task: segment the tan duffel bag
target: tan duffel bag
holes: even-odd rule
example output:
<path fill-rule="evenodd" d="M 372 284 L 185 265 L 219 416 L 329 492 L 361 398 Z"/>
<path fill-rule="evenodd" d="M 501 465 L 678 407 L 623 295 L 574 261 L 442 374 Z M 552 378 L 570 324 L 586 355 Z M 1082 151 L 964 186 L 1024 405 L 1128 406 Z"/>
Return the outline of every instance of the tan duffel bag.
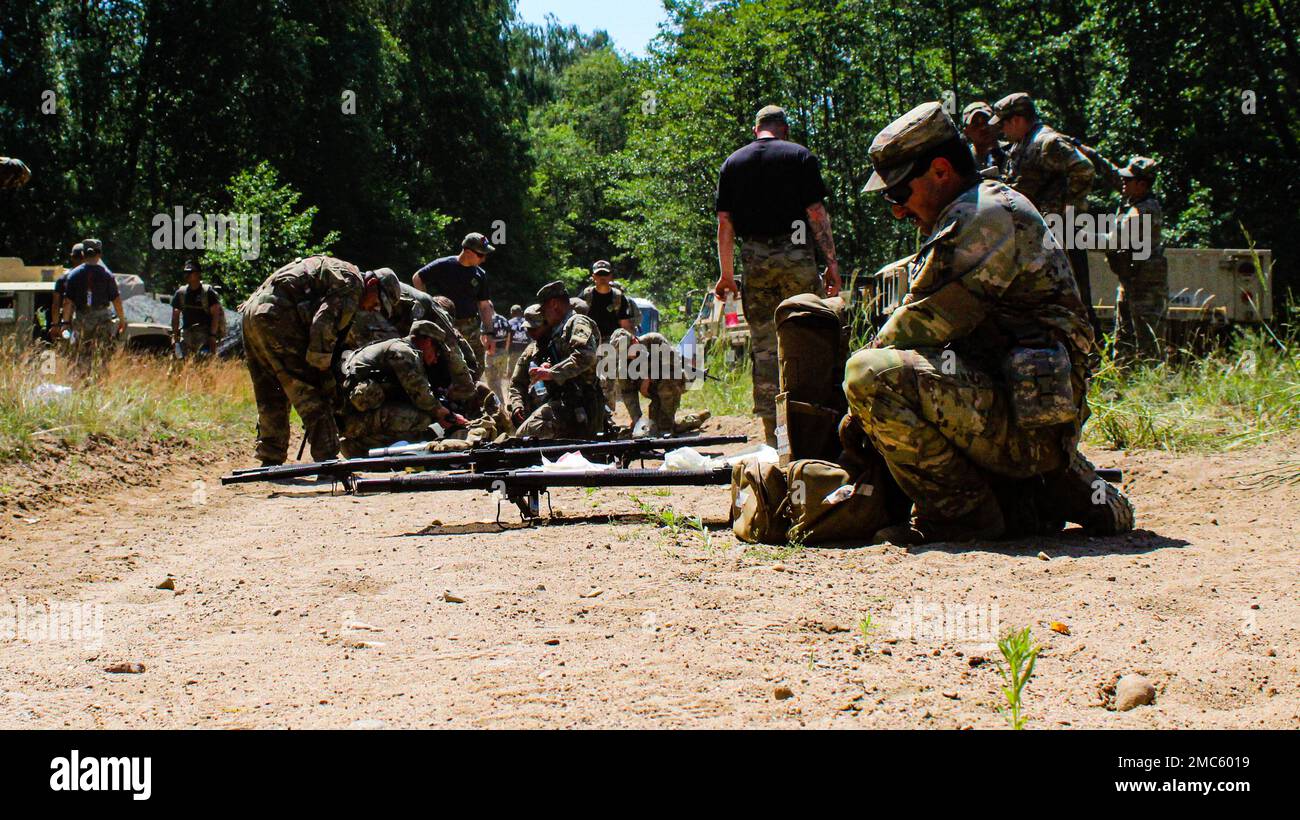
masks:
<path fill-rule="evenodd" d="M 789 519 L 790 525 L 786 540 L 807 544 L 838 542 L 869 543 L 876 532 L 890 523 L 885 488 L 872 468 L 855 478 L 840 465 L 827 461 L 807 459 L 794 462 L 786 469 Z"/>
<path fill-rule="evenodd" d="M 750 543 L 785 544 L 790 522 L 787 513 L 787 491 L 785 474 L 781 467 L 775 464 L 760 463 L 751 459 L 734 464 L 732 470 L 731 495 L 731 520 L 733 532 L 738 539 Z"/>

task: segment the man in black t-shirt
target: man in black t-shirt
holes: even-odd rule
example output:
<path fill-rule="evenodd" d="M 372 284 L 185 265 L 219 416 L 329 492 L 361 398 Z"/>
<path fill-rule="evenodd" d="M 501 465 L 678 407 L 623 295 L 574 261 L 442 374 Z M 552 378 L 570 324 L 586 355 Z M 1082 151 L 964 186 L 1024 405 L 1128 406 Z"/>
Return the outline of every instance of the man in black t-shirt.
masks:
<path fill-rule="evenodd" d="M 755 140 L 731 155 L 722 165 L 716 197 L 720 277 L 714 289 L 719 300 L 739 291 L 750 330 L 754 413 L 762 419 L 768 444 L 775 446 L 775 401 L 778 390 L 777 351 L 774 312 L 782 301 L 800 293 L 839 294 L 840 280 L 830 220 L 823 201 L 827 194 L 817 158 L 805 147 L 788 141 L 789 130 L 784 109 L 769 105 L 758 112 L 754 129 Z M 743 293 L 737 286 L 734 274 L 734 253 L 737 236 L 742 240 L 741 255 L 745 273 Z M 815 242 L 827 266 L 823 282 L 819 277 L 811 241 Z"/>
<path fill-rule="evenodd" d="M 486 353 L 495 351 L 495 342 L 491 335 L 494 323 L 495 312 L 490 297 L 487 275 L 481 266 L 495 249 L 482 233 L 469 233 L 462 242 L 462 250 L 458 255 L 440 258 L 426 265 L 414 274 L 412 283 L 416 288 L 432 295 L 447 296 L 455 306 L 454 320 L 457 328 L 475 351 L 480 374 L 486 370 Z"/>
<path fill-rule="evenodd" d="M 196 261 L 190 260 L 184 266 L 187 284 L 176 291 L 171 301 L 172 311 L 172 344 L 182 343 L 183 356 L 189 358 L 213 353 L 219 338 L 219 330 L 222 318 L 220 299 L 213 289 L 202 281 L 200 266 Z"/>

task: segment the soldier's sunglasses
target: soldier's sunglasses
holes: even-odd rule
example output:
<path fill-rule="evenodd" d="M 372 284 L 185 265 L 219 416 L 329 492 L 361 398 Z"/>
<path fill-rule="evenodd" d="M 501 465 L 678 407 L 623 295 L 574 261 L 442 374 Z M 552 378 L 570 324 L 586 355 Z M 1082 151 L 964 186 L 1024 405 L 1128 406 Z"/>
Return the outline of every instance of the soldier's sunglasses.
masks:
<path fill-rule="evenodd" d="M 911 182 L 929 172 L 930 158 L 924 158 L 915 163 L 912 171 L 901 181 L 883 191 L 882 196 L 889 204 L 904 208 L 911 197 L 913 192 Z"/>

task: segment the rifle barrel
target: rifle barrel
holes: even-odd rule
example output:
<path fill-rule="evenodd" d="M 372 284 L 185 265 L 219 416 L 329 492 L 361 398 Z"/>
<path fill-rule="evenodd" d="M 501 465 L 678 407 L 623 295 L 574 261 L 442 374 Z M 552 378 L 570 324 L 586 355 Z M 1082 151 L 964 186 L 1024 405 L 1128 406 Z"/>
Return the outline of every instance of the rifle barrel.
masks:
<path fill-rule="evenodd" d="M 471 489 L 513 491 L 543 490 L 556 487 L 698 486 L 728 485 L 731 480 L 731 467 L 694 470 L 623 469 L 559 472 L 527 471 L 501 471 L 452 475 L 423 474 L 361 479 L 356 482 L 357 495 L 390 492 L 397 493 L 466 490 Z"/>
<path fill-rule="evenodd" d="M 515 466 L 532 466 L 540 464 L 544 456 L 552 458 L 576 451 L 588 457 L 611 454 L 634 458 L 681 447 L 702 447 L 746 443 L 747 436 L 687 436 L 658 438 L 646 437 L 624 440 L 546 444 L 530 447 L 502 448 L 490 445 L 469 450 L 335 461 L 238 470 L 221 479 L 223 485 L 317 476 L 340 478 L 363 472 L 396 472 L 411 468 L 451 470 L 475 467 L 493 469 Z"/>

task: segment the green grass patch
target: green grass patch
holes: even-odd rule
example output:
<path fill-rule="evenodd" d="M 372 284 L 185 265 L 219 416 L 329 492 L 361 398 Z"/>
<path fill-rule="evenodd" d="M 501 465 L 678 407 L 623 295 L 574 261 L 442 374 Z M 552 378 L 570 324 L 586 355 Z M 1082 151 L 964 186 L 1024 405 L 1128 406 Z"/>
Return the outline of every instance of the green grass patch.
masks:
<path fill-rule="evenodd" d="M 37 437 L 73 446 L 94 435 L 130 441 L 187 441 L 201 446 L 248 436 L 257 415 L 247 371 L 241 361 L 183 363 L 157 356 L 118 354 L 97 379 L 80 379 L 49 359 L 38 356 L 9 357 L 0 366 L 0 462 L 20 459 L 28 454 Z M 71 393 L 64 396 L 40 396 L 42 384 L 72 387 Z"/>
<path fill-rule="evenodd" d="M 1203 354 L 1182 353 L 1172 362 L 1121 368 L 1107 357 L 1094 377 L 1090 399 L 1092 416 L 1085 428 L 1085 437 L 1091 443 L 1119 449 L 1155 449 L 1179 452 L 1218 452 L 1251 445 L 1300 431 L 1300 351 L 1294 338 L 1278 337 L 1267 329 L 1238 329 L 1227 345 Z"/>

